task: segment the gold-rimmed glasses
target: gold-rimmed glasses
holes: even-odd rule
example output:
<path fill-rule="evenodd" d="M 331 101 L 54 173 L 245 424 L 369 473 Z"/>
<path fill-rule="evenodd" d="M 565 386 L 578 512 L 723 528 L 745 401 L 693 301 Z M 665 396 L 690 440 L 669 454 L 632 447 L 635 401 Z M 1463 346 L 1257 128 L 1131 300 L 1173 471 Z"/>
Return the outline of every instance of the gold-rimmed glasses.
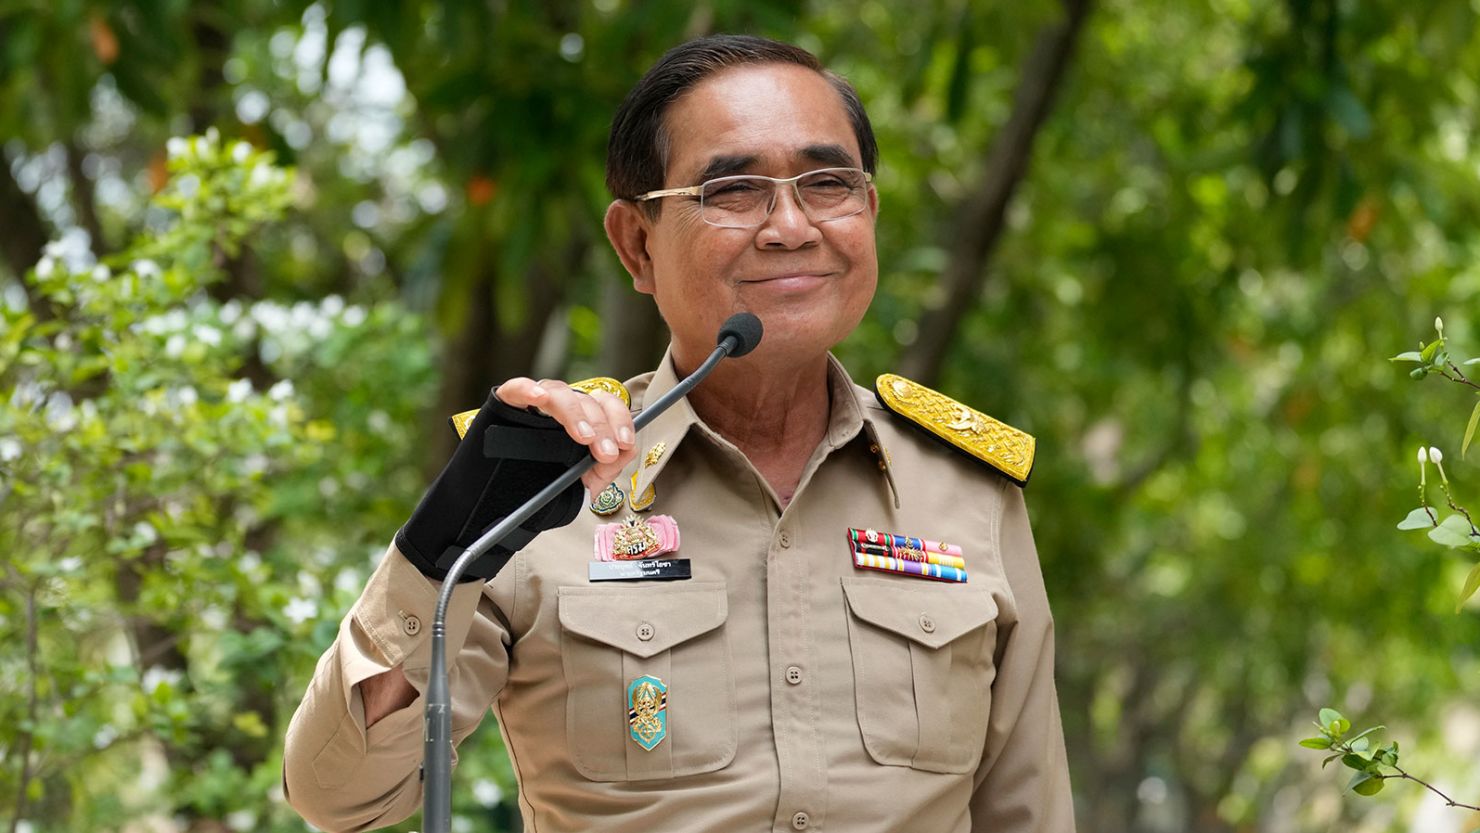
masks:
<path fill-rule="evenodd" d="M 790 184 L 799 205 L 810 220 L 818 223 L 846 218 L 863 212 L 867 206 L 867 189 L 872 180 L 872 175 L 858 168 L 837 167 L 814 170 L 788 178 L 776 178 L 758 175 L 740 175 L 715 178 L 694 186 L 651 191 L 634 197 L 638 202 L 672 196 L 698 197 L 704 222 L 722 228 L 752 228 L 762 225 L 774 209 L 778 188 Z"/>

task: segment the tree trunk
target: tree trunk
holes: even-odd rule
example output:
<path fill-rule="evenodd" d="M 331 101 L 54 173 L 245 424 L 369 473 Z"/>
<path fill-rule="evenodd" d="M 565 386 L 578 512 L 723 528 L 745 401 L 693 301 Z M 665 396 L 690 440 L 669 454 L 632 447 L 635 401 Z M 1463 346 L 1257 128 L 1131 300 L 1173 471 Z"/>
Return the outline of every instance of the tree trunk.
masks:
<path fill-rule="evenodd" d="M 1065 19 L 1040 31 L 1020 73 L 1012 114 L 990 149 L 980 184 L 958 209 L 956 226 L 950 246 L 951 256 L 941 280 L 944 287 L 940 305 L 925 312 L 920 323 L 918 339 L 902 358 L 901 373 L 928 385 L 938 383 L 944 361 L 963 320 L 981 294 L 987 262 L 1004 230 L 1007 208 L 1029 165 L 1034 139 L 1050 111 L 1091 6 L 1091 0 L 1064 0 Z"/>
<path fill-rule="evenodd" d="M 8 162 L 0 154 L 0 216 L 5 220 L 0 226 L 0 256 L 11 274 L 25 290 L 30 310 L 39 320 L 48 320 L 56 316 L 49 301 L 42 297 L 23 276 L 40 260 L 49 236 L 46 226 L 33 199 L 21 189 L 13 176 Z"/>

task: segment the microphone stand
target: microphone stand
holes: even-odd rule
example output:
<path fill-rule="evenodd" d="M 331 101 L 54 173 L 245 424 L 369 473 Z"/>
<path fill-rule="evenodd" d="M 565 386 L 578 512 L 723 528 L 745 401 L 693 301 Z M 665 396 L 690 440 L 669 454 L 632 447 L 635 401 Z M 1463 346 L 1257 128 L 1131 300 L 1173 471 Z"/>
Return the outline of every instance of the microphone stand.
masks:
<path fill-rule="evenodd" d="M 446 617 L 453 591 L 466 568 L 526 520 L 576 481 L 596 463 L 589 454 L 514 512 L 479 537 L 452 565 L 443 581 L 435 610 L 431 634 L 431 655 L 426 695 L 423 774 L 424 788 L 423 823 L 424 833 L 450 833 L 451 778 L 450 695 L 446 657 Z M 755 345 L 746 343 L 745 335 L 729 332 L 729 321 L 719 344 L 700 367 L 639 413 L 634 420 L 635 429 L 640 430 L 702 381 L 722 359 L 739 349 L 742 354 Z M 758 321 L 752 342 L 759 340 Z"/>

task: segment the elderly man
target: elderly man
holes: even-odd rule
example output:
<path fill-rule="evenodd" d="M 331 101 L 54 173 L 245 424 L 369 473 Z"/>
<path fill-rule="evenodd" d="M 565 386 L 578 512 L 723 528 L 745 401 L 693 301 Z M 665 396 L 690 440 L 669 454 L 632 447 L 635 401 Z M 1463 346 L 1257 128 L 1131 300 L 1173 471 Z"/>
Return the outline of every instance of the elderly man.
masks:
<path fill-rule="evenodd" d="M 1062 833 L 1074 825 L 1054 681 L 1052 623 L 1021 491 L 1031 465 L 1032 438 L 901 377 L 881 376 L 876 391 L 857 387 L 829 351 L 858 325 L 877 287 L 875 141 L 856 92 L 802 49 L 756 38 L 718 36 L 674 48 L 638 83 L 615 118 L 609 147 L 607 235 L 638 291 L 652 295 L 672 332 L 672 346 L 656 371 L 623 384 L 512 380 L 498 387 L 444 473 L 392 546 L 323 659 L 287 734 L 285 793 L 304 817 L 326 830 L 364 830 L 401 821 L 417 809 L 429 624 L 448 552 L 455 552 L 496 518 L 458 503 L 470 492 L 509 493 L 500 514 L 544 483 L 517 465 L 497 470 L 490 425 L 549 431 L 598 462 L 584 479 L 589 494 L 524 533 L 454 593 L 449 626 L 454 741 L 464 740 L 492 707 L 518 775 L 522 815 L 530 831 L 909 831 L 913 833 Z M 635 434 L 631 413 L 672 387 L 709 354 L 723 320 L 745 310 L 764 321 L 765 337 L 750 355 L 725 362 L 686 399 Z"/>

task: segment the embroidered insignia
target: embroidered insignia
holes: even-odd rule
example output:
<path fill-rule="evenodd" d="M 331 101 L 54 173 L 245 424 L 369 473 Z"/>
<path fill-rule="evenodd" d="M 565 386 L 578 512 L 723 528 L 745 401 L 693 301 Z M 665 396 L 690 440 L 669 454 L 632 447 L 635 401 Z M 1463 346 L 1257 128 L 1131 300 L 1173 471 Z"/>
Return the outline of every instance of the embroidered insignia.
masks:
<path fill-rule="evenodd" d="M 660 461 L 666 450 L 666 443 L 660 440 L 650 448 L 645 454 L 642 465 L 645 468 L 651 467 L 655 465 Z"/>
<path fill-rule="evenodd" d="M 964 583 L 968 579 L 963 552 L 959 546 L 913 537 L 880 532 L 872 529 L 849 528 L 847 536 L 855 567 L 950 582 Z"/>
<path fill-rule="evenodd" d="M 625 494 L 615 483 L 611 483 L 599 493 L 593 497 L 590 503 L 590 510 L 594 513 L 601 516 L 609 516 L 621 509 L 625 501 Z"/>
<path fill-rule="evenodd" d="M 633 679 L 627 688 L 627 706 L 630 738 L 646 751 L 652 751 L 667 735 L 666 712 L 668 688 L 662 680 L 649 674 Z"/>
<path fill-rule="evenodd" d="M 973 409 L 931 389 L 894 374 L 882 374 L 876 381 L 877 398 L 886 408 L 912 421 L 933 435 L 997 469 L 1021 486 L 1026 484 L 1033 465 L 1036 447 L 1034 437 Z"/>
<path fill-rule="evenodd" d="M 665 553 L 677 551 L 680 543 L 680 535 L 677 523 L 670 515 L 660 515 L 644 518 L 634 515 L 629 515 L 621 521 L 599 525 L 595 532 L 595 561 L 627 560 L 643 560 Z"/>
<path fill-rule="evenodd" d="M 656 498 L 655 487 L 650 484 L 646 491 L 639 496 L 637 490 L 638 473 L 634 472 L 631 478 L 631 489 L 628 494 L 629 507 L 636 512 L 645 511 L 652 506 Z"/>
<path fill-rule="evenodd" d="M 627 407 L 631 408 L 631 395 L 621 382 L 608 377 L 596 377 L 575 382 L 569 385 L 572 389 L 587 393 L 598 390 L 606 392 L 619 397 Z M 478 414 L 478 409 L 453 414 L 449 419 L 460 440 L 464 437 L 473 419 Z"/>

